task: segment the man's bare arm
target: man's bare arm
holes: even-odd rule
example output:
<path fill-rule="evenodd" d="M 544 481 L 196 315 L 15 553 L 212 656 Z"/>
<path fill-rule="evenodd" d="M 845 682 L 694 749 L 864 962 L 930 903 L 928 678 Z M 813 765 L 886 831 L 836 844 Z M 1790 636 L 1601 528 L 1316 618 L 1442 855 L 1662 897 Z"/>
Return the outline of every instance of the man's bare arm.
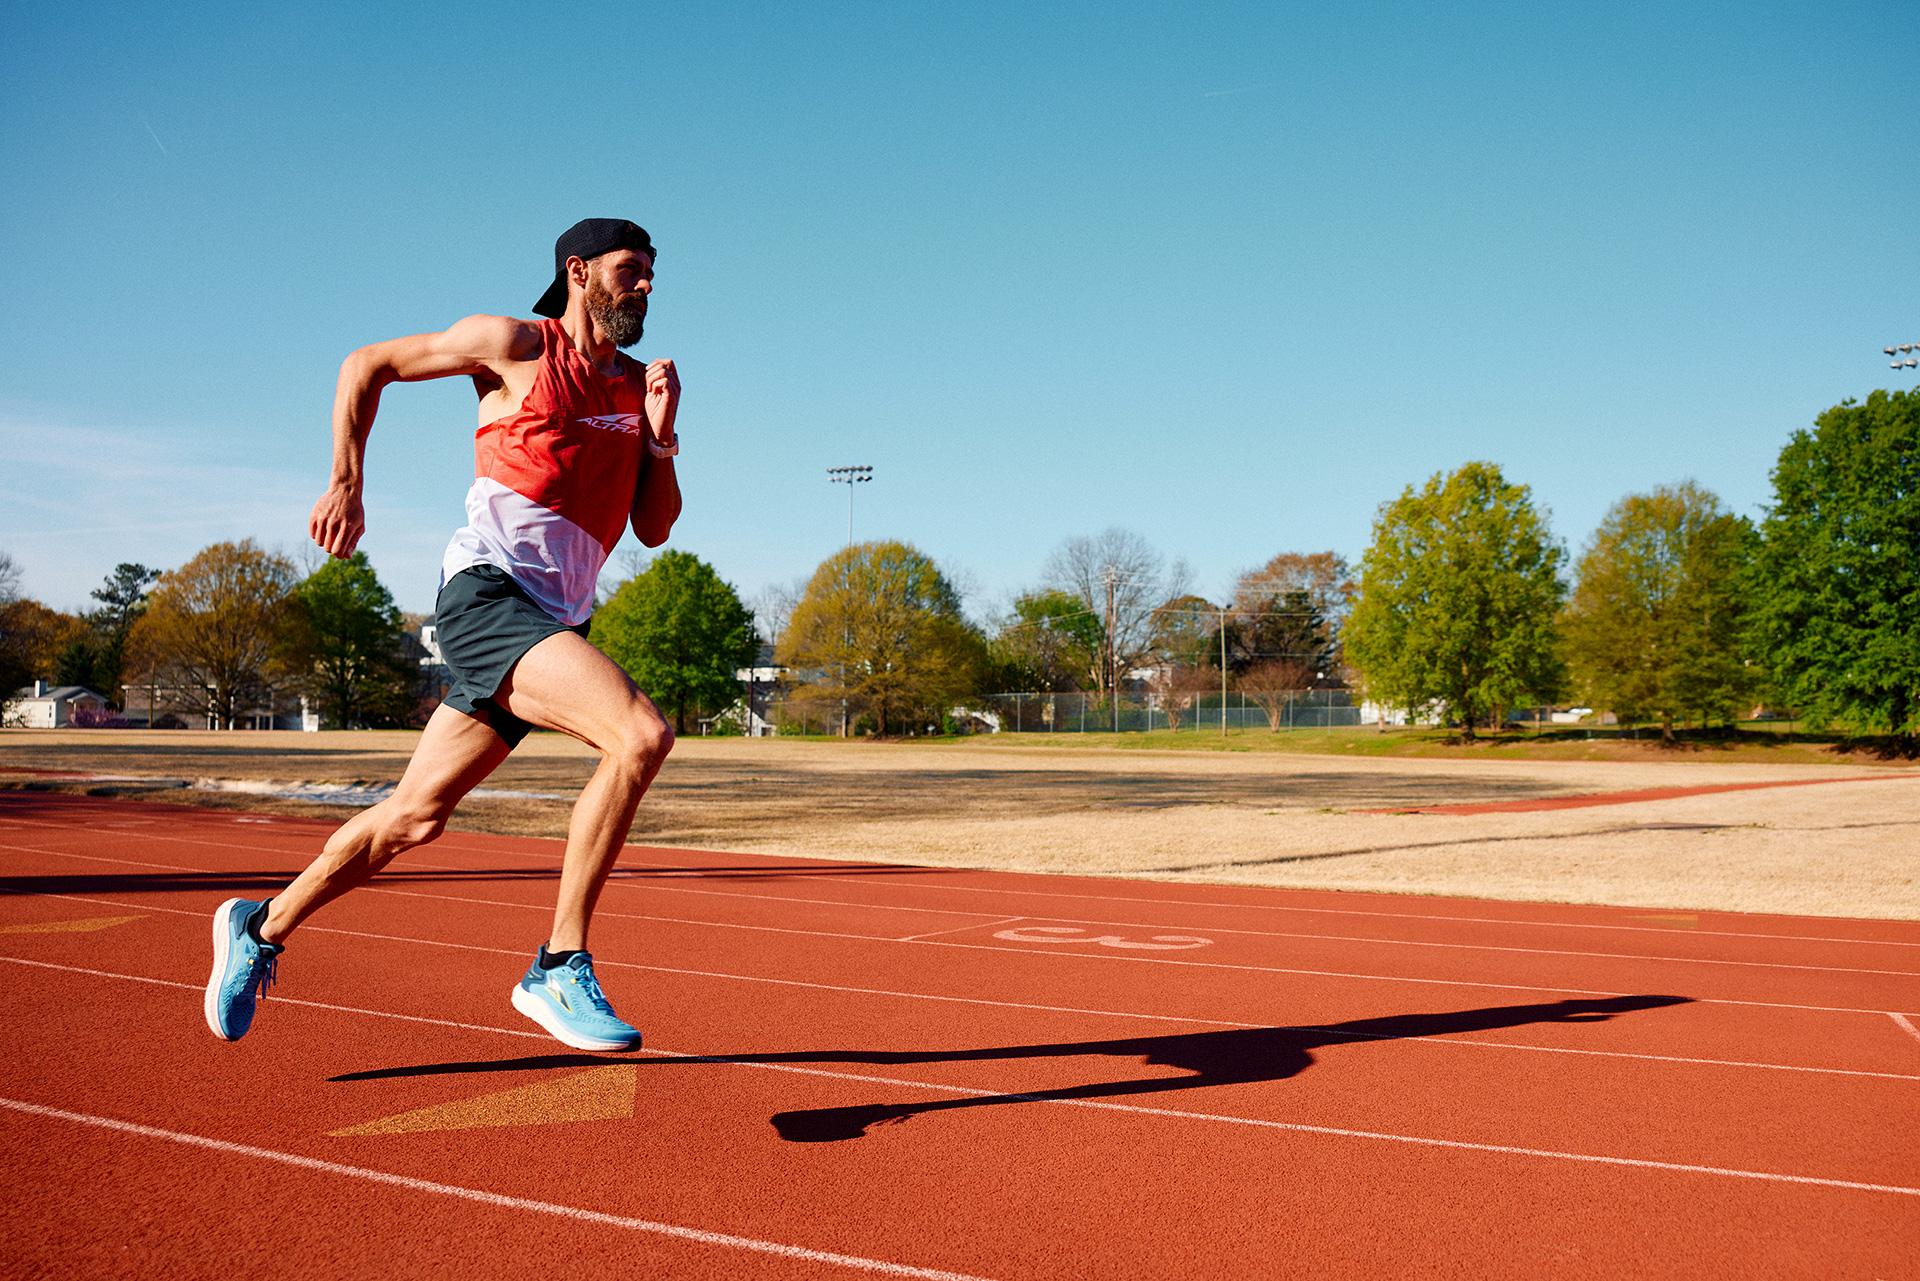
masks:
<path fill-rule="evenodd" d="M 501 378 L 504 366 L 539 358 L 541 345 L 537 325 L 506 317 L 477 315 L 461 320 L 443 332 L 418 335 L 376 343 L 353 352 L 341 366 L 332 421 L 333 453 L 330 485 L 310 514 L 310 537 L 329 554 L 342 558 L 350 556 L 365 530 L 362 501 L 364 452 L 383 388 L 393 382 L 418 381 L 461 375 L 490 374 Z"/>
<path fill-rule="evenodd" d="M 643 464 L 630 514 L 630 526 L 645 547 L 657 547 L 665 543 L 681 510 L 682 504 L 673 458 L 647 457 Z M 649 436 L 663 446 L 677 442 L 676 425 L 680 383 L 672 360 L 653 360 L 646 368 L 645 409 Z"/>

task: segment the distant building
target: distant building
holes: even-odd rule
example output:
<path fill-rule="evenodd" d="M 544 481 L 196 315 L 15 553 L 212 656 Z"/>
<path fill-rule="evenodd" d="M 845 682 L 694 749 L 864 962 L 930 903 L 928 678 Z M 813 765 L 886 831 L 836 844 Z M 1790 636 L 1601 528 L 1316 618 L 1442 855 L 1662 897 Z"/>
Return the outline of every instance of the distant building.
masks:
<path fill-rule="evenodd" d="M 11 727 L 52 729 L 73 726 L 75 711 L 104 712 L 108 704 L 105 697 L 85 687 L 77 686 L 50 687 L 45 680 L 35 680 L 33 684 L 16 690 L 8 701 L 6 711 L 6 723 Z"/>
<path fill-rule="evenodd" d="M 788 670 L 774 661 L 772 646 L 763 642 L 757 649 L 754 666 L 736 670 L 735 677 L 746 685 L 744 701 L 729 710 L 734 720 L 741 720 L 740 712 L 744 712 L 743 731 L 750 737 L 775 736 L 778 731 L 772 716 L 775 697 Z"/>

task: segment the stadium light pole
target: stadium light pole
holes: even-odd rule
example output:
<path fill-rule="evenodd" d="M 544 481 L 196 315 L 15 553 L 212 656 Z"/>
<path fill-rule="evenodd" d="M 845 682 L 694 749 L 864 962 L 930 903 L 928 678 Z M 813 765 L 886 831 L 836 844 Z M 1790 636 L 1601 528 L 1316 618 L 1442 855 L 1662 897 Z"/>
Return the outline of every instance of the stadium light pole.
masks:
<path fill-rule="evenodd" d="M 849 553 L 853 545 L 853 505 L 854 485 L 871 482 L 873 467 L 865 465 L 851 465 L 826 469 L 830 482 L 848 485 L 848 523 L 847 546 Z M 843 662 L 842 680 L 843 690 L 842 726 L 841 737 L 850 737 L 850 705 L 845 693 L 846 670 Z M 843 643 L 850 647 L 850 618 L 843 620 Z"/>
<path fill-rule="evenodd" d="M 860 465 L 829 468 L 827 472 L 831 483 L 840 483 L 848 486 L 848 529 L 847 544 L 850 548 L 853 543 L 853 503 L 854 485 L 871 482 L 873 467 Z"/>
<path fill-rule="evenodd" d="M 1920 341 L 1910 343 L 1888 344 L 1883 347 L 1883 354 L 1892 357 L 1889 367 L 1896 370 L 1920 368 Z"/>

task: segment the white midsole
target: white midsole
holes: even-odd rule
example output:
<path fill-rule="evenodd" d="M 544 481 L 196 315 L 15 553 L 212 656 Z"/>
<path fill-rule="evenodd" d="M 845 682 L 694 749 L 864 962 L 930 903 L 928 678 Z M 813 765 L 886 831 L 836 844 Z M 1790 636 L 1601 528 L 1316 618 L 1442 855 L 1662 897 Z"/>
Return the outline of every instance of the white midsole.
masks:
<path fill-rule="evenodd" d="M 231 1040 L 220 1027 L 217 1012 L 220 981 L 224 973 L 231 943 L 230 916 L 242 900 L 235 898 L 222 903 L 213 915 L 212 936 L 214 957 L 212 969 L 203 1000 L 203 1013 L 209 1029 L 223 1040 Z"/>
<path fill-rule="evenodd" d="M 511 991 L 511 1002 L 514 1008 L 533 1021 L 558 1040 L 576 1049 L 602 1051 L 620 1051 L 638 1048 L 639 1042 L 616 1041 L 584 1035 L 566 1026 L 548 1003 L 518 984 Z"/>

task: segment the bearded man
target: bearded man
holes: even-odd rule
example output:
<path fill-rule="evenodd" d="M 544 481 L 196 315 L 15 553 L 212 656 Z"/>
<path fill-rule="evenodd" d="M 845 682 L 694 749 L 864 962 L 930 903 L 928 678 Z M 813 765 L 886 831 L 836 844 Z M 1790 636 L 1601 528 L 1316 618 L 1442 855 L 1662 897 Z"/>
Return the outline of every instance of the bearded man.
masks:
<path fill-rule="evenodd" d="M 646 230 L 621 219 L 586 219 L 557 238 L 554 281 L 533 307 L 540 320 L 473 315 L 443 331 L 372 344 L 349 355 L 340 372 L 332 423 L 333 477 L 310 516 L 310 535 L 331 556 L 349 557 L 364 533 L 363 460 L 381 390 L 389 384 L 464 375 L 479 392 L 475 479 L 466 499 L 467 520 L 445 550 L 435 614 L 437 641 L 453 678 L 392 795 L 346 822 L 299 878 L 265 902 L 231 898 L 213 915 L 213 968 L 204 999 L 205 1020 L 216 1035 L 230 1041 L 244 1036 L 289 937 L 315 910 L 368 880 L 398 854 L 436 839 L 461 798 L 492 773 L 533 726 L 567 733 L 601 752 L 601 761 L 573 809 L 551 930 L 510 996 L 514 1007 L 567 1045 L 586 1050 L 628 1050 L 640 1046 L 641 1033 L 617 1016 L 596 978 L 586 939 L 593 908 L 642 798 L 673 744 L 669 723 L 622 670 L 586 640 L 598 573 L 627 526 L 650 548 L 664 543 L 682 507 L 674 466 L 679 380 L 670 359 L 642 365 L 619 350 L 640 341 L 653 284 L 656 252 Z"/>

